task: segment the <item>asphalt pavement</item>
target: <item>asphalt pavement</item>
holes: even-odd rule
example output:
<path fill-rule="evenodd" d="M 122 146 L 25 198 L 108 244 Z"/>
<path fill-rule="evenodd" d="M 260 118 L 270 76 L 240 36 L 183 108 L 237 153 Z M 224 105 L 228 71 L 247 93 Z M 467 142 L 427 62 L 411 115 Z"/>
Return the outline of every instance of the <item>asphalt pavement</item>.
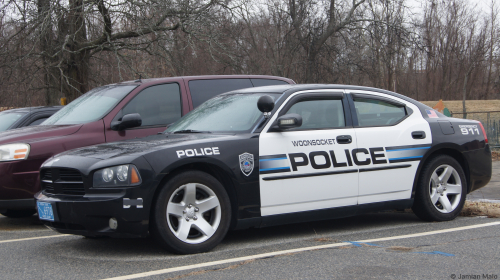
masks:
<path fill-rule="evenodd" d="M 364 215 L 349 218 L 229 232 L 223 242 L 211 252 L 185 256 L 171 254 L 158 247 L 152 239 L 89 239 L 78 236 L 61 235 L 42 226 L 36 216 L 23 219 L 10 219 L 0 215 L 0 279 L 104 279 L 116 277 L 116 279 L 352 279 L 500 279 L 500 219 L 477 217 L 461 217 L 449 222 L 423 222 L 411 213 L 391 211 Z M 500 162 L 494 162 L 493 178 L 488 186 L 468 195 L 469 200 L 500 200 Z"/>

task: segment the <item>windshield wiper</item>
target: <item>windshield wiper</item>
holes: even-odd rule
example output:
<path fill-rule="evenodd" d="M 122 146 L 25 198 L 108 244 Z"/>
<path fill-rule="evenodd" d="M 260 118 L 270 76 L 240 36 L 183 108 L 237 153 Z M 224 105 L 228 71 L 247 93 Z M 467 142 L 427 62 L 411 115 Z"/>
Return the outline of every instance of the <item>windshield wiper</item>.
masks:
<path fill-rule="evenodd" d="M 212 133 L 209 131 L 203 131 L 188 129 L 184 129 L 186 130 L 181 130 L 173 132 L 174 134 L 179 133 Z"/>

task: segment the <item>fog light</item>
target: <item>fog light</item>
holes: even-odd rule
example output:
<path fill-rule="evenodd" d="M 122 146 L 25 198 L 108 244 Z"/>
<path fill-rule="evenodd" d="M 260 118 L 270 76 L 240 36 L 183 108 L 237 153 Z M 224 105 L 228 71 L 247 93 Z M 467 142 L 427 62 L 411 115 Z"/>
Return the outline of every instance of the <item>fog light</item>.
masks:
<path fill-rule="evenodd" d="M 117 218 L 110 218 L 109 221 L 109 227 L 114 230 L 117 229 L 118 223 L 116 219 Z"/>

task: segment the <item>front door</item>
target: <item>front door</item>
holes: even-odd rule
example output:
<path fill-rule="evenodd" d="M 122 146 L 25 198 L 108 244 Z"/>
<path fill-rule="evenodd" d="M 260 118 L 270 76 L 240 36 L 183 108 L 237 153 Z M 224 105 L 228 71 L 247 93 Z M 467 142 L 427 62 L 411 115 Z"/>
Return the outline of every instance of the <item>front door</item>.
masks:
<path fill-rule="evenodd" d="M 346 123 L 345 110 L 347 101 L 342 92 L 322 91 L 304 94 L 297 93 L 289 97 L 263 130 L 260 136 L 259 145 L 260 192 L 261 198 L 261 215 L 264 216 L 330 208 L 357 204 L 358 184 L 358 171 L 352 161 L 351 151 L 356 148 L 356 135 L 354 130 L 350 125 L 350 117 Z M 280 131 L 272 127 L 278 117 L 290 113 L 300 114 L 303 120 L 302 126 L 292 129 Z"/>
<path fill-rule="evenodd" d="M 111 142 L 134 138 L 139 138 L 154 135 L 165 130 L 167 125 L 177 121 L 181 116 L 181 91 L 178 83 L 171 83 L 167 84 L 154 85 L 146 88 L 140 92 L 121 109 L 116 116 L 106 124 L 106 142 Z M 110 128 L 111 121 L 118 120 L 126 114 L 139 113 L 143 124 L 139 127 L 119 131 L 115 131 Z"/>

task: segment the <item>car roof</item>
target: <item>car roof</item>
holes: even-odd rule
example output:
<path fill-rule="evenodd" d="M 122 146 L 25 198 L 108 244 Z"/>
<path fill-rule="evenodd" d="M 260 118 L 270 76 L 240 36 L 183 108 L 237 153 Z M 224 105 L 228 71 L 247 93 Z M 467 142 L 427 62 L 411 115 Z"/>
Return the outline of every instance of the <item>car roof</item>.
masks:
<path fill-rule="evenodd" d="M 252 88 L 248 88 L 235 91 L 230 93 L 263 93 L 267 92 L 272 93 L 285 93 L 290 94 L 294 92 L 309 90 L 328 89 L 357 90 L 363 90 L 376 92 L 385 94 L 400 98 L 411 103 L 416 104 L 420 104 L 420 102 L 406 96 L 397 93 L 382 89 L 362 86 L 347 85 L 339 84 L 292 84 L 288 85 L 266 86 Z"/>
<path fill-rule="evenodd" d="M 36 106 L 34 107 L 30 107 L 18 108 L 1 111 L 0 113 L 26 113 L 33 112 L 46 111 L 50 111 L 54 110 L 55 111 L 60 109 L 64 106 Z"/>
<path fill-rule="evenodd" d="M 140 79 L 121 82 L 115 84 L 141 84 L 154 83 L 165 82 L 178 81 L 179 79 L 190 80 L 200 80 L 223 79 L 273 79 L 285 81 L 290 82 L 294 82 L 291 79 L 283 77 L 263 75 L 202 75 L 198 76 L 182 76 L 168 77 L 156 78 Z"/>

